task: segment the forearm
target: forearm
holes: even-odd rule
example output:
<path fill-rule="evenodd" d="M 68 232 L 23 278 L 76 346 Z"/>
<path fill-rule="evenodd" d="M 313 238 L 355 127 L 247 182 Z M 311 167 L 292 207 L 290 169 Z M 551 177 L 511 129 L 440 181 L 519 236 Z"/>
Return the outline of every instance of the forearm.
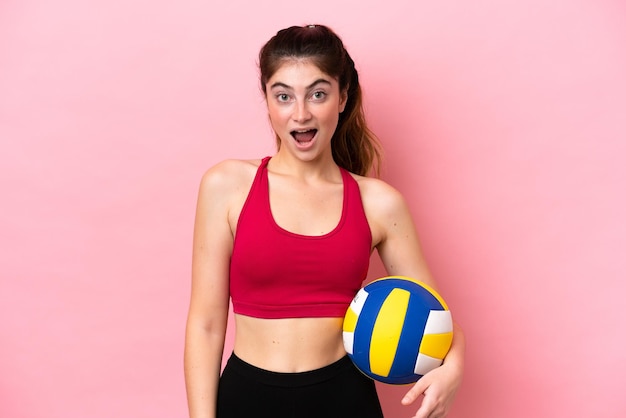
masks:
<path fill-rule="evenodd" d="M 213 333 L 199 326 L 187 325 L 184 358 L 184 366 L 188 405 L 190 418 L 216 418 L 216 406 L 217 390 L 221 368 L 221 364 L 224 342 L 224 336 L 217 333 Z"/>
<path fill-rule="evenodd" d="M 465 336 L 460 326 L 454 321 L 453 328 L 453 339 L 449 351 L 444 360 L 444 364 L 457 368 L 461 376 L 464 368 L 465 338 Z"/>

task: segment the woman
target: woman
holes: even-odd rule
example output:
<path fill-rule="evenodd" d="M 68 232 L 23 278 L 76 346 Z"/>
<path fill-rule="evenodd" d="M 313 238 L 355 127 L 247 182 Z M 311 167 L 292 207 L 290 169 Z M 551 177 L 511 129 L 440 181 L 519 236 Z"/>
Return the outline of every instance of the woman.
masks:
<path fill-rule="evenodd" d="M 406 275 L 434 285 L 422 255 L 410 213 L 402 196 L 392 187 L 377 178 L 366 177 L 379 160 L 377 140 L 365 125 L 357 70 L 338 36 L 325 26 L 311 25 L 280 30 L 262 49 L 259 56 L 261 83 L 278 149 L 274 156 L 252 161 L 226 160 L 209 169 L 201 180 L 194 233 L 191 298 L 186 332 L 185 371 L 190 417 L 211 417 L 383 417 L 373 381 L 353 367 L 342 345 L 342 321 L 347 307 L 365 279 L 371 252 L 376 248 L 389 275 Z M 406 405 L 425 395 L 415 417 L 445 417 L 462 377 L 464 336 L 456 325 L 453 345 L 443 365 L 423 377 L 407 393 L 402 403 Z M 234 350 L 220 378 L 220 371 L 230 299 L 232 299 L 235 322 Z"/>

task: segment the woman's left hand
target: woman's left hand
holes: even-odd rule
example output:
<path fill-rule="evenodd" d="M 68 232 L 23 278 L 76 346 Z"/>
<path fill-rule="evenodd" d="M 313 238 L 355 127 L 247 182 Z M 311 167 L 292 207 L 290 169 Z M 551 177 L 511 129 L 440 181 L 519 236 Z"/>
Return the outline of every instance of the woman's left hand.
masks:
<path fill-rule="evenodd" d="M 444 364 L 423 376 L 409 391 L 401 401 L 403 405 L 408 405 L 413 403 L 420 395 L 424 395 L 421 405 L 417 412 L 413 418 L 442 418 L 446 416 L 451 406 L 462 379 L 462 371 L 450 363 Z"/>

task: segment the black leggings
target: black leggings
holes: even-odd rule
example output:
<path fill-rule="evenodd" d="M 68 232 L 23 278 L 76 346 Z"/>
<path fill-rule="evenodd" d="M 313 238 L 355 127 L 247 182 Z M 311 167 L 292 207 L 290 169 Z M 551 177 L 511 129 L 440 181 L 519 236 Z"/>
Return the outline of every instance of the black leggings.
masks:
<path fill-rule="evenodd" d="M 348 417 L 369 418 L 382 418 L 383 416 L 374 382 L 358 370 L 347 356 L 323 368 L 300 373 L 278 373 L 258 368 L 245 362 L 232 354 L 227 363 L 220 379 L 217 404 L 217 418 L 242 418 L 246 417 L 265 418 L 344 418 Z"/>

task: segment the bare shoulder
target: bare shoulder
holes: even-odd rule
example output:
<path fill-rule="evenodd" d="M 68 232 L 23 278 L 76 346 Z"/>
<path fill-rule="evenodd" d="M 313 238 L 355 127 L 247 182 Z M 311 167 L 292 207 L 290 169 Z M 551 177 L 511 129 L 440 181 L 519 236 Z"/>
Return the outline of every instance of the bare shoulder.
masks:
<path fill-rule="evenodd" d="M 397 231 L 407 231 L 413 228 L 410 212 L 403 196 L 397 189 L 384 181 L 376 178 L 358 176 L 354 176 L 359 186 L 362 201 L 364 209 L 372 234 L 372 243 L 375 248 L 388 240 Z"/>
<path fill-rule="evenodd" d="M 383 216 L 388 215 L 399 210 L 404 210 L 406 206 L 405 200 L 402 194 L 395 188 L 383 180 L 376 178 L 353 175 L 359 186 L 364 207 L 367 213 Z"/>
<path fill-rule="evenodd" d="M 218 163 L 206 170 L 201 179 L 201 193 L 207 193 L 211 194 L 218 193 L 222 196 L 227 196 L 237 192 L 244 188 L 249 188 L 252 182 L 261 160 L 249 160 L 227 159 Z"/>
<path fill-rule="evenodd" d="M 209 222 L 218 222 L 211 227 L 214 231 L 220 225 L 228 225 L 230 237 L 234 236 L 238 218 L 253 182 L 261 160 L 242 160 L 230 159 L 219 162 L 207 170 L 202 177 L 198 197 L 198 204 L 196 214 L 198 220 Z M 220 224 L 220 220 L 226 220 L 226 224 Z"/>

